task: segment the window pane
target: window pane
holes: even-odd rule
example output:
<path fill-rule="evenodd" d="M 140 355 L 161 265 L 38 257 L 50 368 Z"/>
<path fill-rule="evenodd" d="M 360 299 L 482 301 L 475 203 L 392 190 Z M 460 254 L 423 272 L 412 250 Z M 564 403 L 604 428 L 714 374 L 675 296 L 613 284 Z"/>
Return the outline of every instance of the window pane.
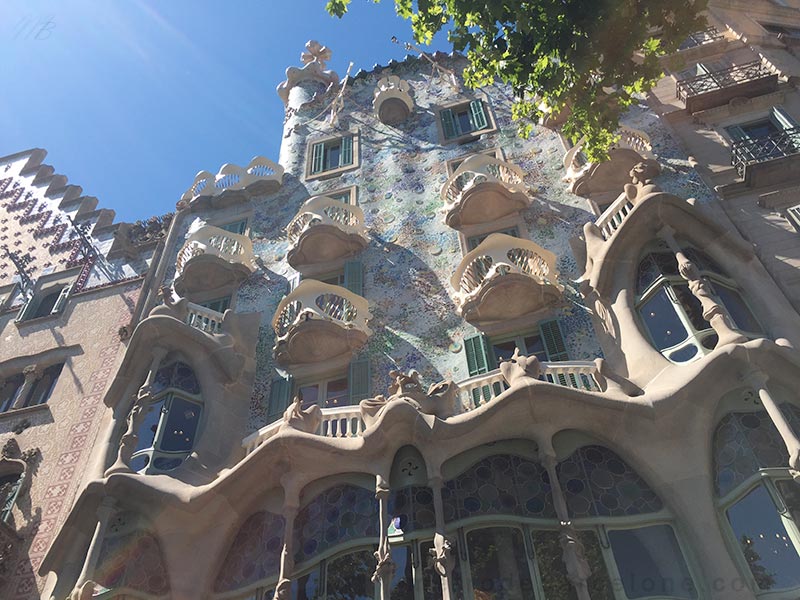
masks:
<path fill-rule="evenodd" d="M 398 546 L 391 548 L 391 556 L 396 568 L 395 572 L 390 585 L 390 600 L 414 600 L 413 567 L 412 550 L 411 546 Z"/>
<path fill-rule="evenodd" d="M 145 412 L 143 419 L 137 433 L 138 439 L 135 451 L 152 448 L 164 404 L 165 398 L 162 398 L 153 403 L 148 405 L 143 409 Z"/>
<path fill-rule="evenodd" d="M 302 407 L 306 408 L 319 402 L 319 384 L 311 384 L 313 385 L 301 386 L 298 391 L 302 399 Z"/>
<path fill-rule="evenodd" d="M 745 303 L 738 291 L 732 290 L 720 284 L 714 284 L 714 290 L 724 306 L 728 311 L 737 327 L 742 331 L 755 332 L 763 331 L 752 313 Z"/>
<path fill-rule="evenodd" d="M 160 451 L 179 451 L 188 452 L 193 448 L 200 415 L 200 407 L 195 403 L 179 397 L 173 395 L 160 444 Z"/>
<path fill-rule="evenodd" d="M 788 536 L 774 504 L 766 489 L 760 485 L 728 509 L 727 516 L 745 559 L 758 586 L 763 590 L 791 588 L 800 584 L 800 559 Z"/>
<path fill-rule="evenodd" d="M 327 565 L 327 600 L 372 600 L 374 596 L 374 583 L 370 580 L 376 566 L 376 561 L 371 551 L 359 551 L 331 560 Z"/>
<path fill-rule="evenodd" d="M 527 356 L 531 356 L 535 355 L 540 361 L 547 361 L 547 356 L 541 336 L 529 336 L 524 338 L 525 352 Z"/>
<path fill-rule="evenodd" d="M 520 530 L 509 528 L 494 527 L 469 532 L 467 538 L 472 584 L 477 596 L 484 600 L 531 600 L 534 596 L 530 572 L 526 558 L 526 552 Z"/>
<path fill-rule="evenodd" d="M 330 407 L 343 406 L 348 404 L 349 396 L 349 390 L 348 379 L 345 377 L 337 380 L 329 381 L 327 385 L 325 407 Z"/>
<path fill-rule="evenodd" d="M 792 480 L 776 481 L 776 485 L 792 518 L 796 523 L 800 524 L 800 484 Z"/>
<path fill-rule="evenodd" d="M 656 525 L 636 529 L 608 531 L 608 535 L 615 561 L 627 596 L 632 599 L 637 598 L 660 597 L 666 595 L 679 598 L 697 598 L 697 594 L 672 528 L 667 525 Z"/>
<path fill-rule="evenodd" d="M 337 145 L 326 148 L 327 154 L 326 169 L 337 169 L 340 165 L 341 146 L 337 144 Z"/>
<path fill-rule="evenodd" d="M 573 585 L 569 582 L 558 531 L 534 531 L 533 535 L 535 554 L 545 594 L 546 599 L 571 600 L 578 598 Z M 584 555 L 592 569 L 592 573 L 587 582 L 592 600 L 613 600 L 614 596 L 597 535 L 591 531 L 580 531 L 579 537 L 584 549 Z"/>
<path fill-rule="evenodd" d="M 496 361 L 495 367 L 499 366 L 502 361 L 510 359 L 513 355 L 517 347 L 515 339 L 510 341 L 492 344 L 492 347 Z"/>
<path fill-rule="evenodd" d="M 680 320 L 670 299 L 664 287 L 661 287 L 654 295 L 640 306 L 639 312 L 656 348 L 660 350 L 673 346 L 687 339 L 688 335 L 685 327 Z"/>
<path fill-rule="evenodd" d="M 471 123 L 469 110 L 463 110 L 455 113 L 456 120 L 458 125 L 459 134 L 463 134 L 471 132 L 473 130 L 472 123 Z"/>
<path fill-rule="evenodd" d="M 684 284 L 673 284 L 673 289 L 678 300 L 696 332 L 703 331 L 711 328 L 710 323 L 703 318 L 703 311 L 702 306 L 698 298 L 694 296 L 689 289 L 688 285 Z"/>
<path fill-rule="evenodd" d="M 420 551 L 421 561 L 423 566 L 422 573 L 423 596 L 425 600 L 437 600 L 442 598 L 442 593 L 441 578 L 434 567 L 434 558 L 431 553 L 434 552 L 434 546 L 432 541 L 425 541 L 420 544 Z"/>
<path fill-rule="evenodd" d="M 292 581 L 291 592 L 291 600 L 317 600 L 321 591 L 319 588 L 319 572 L 316 570 L 299 577 Z"/>
<path fill-rule="evenodd" d="M 24 377 L 21 373 L 7 379 L 4 386 L 0 386 L 0 412 L 4 412 L 11 409 L 24 382 Z"/>

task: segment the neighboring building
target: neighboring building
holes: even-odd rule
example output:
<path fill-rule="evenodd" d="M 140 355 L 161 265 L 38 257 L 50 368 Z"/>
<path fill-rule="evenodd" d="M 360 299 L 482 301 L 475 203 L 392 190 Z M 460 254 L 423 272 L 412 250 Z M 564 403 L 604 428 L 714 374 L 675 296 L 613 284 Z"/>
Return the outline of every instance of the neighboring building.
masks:
<path fill-rule="evenodd" d="M 549 125 L 520 140 L 510 117 L 511 92 L 504 84 L 468 91 L 459 80 L 463 57 L 412 58 L 351 77 L 343 88 L 326 64 L 331 51 L 313 42 L 277 90 L 287 110 L 279 164 L 264 158 L 199 174 L 171 217 L 146 227 L 114 226 L 93 206 L 76 211 L 37 151 L 4 159 L 14 200 L 0 199 L 21 239 L 30 220 L 16 217 L 16 202 L 28 189 L 44 208 L 96 223 L 58 271 L 50 272 L 41 242 L 16 245 L 34 259 L 6 274 L 0 373 L 5 380 L 1 419 L 6 485 L 4 598 L 249 599 L 527 600 L 668 598 L 795 599 L 800 592 L 800 304 L 797 219 L 800 214 L 800 98 L 792 84 L 800 74 L 793 39 L 800 36 L 800 3 L 711 1 L 708 31 L 695 35 L 664 64 L 671 70 L 648 100 L 627 113 L 608 161 L 591 165 Z M 10 280 L 21 268 L 33 283 Z M 70 235 L 60 231 L 55 253 Z"/>

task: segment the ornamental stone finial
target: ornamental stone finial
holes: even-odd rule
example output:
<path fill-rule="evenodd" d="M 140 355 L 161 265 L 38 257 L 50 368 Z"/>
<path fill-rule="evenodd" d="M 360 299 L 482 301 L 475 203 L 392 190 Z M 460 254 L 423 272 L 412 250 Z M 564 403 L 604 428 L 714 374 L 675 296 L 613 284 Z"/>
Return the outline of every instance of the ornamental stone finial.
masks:
<path fill-rule="evenodd" d="M 306 51 L 301 53 L 301 60 L 304 64 L 303 68 L 289 67 L 286 71 L 286 80 L 279 84 L 277 88 L 277 93 L 286 106 L 295 111 L 302 105 L 313 101 L 318 97 L 319 92 L 299 95 L 302 97 L 294 97 L 290 104 L 290 91 L 302 82 L 315 81 L 325 85 L 323 93 L 327 93 L 330 89 L 339 83 L 339 76 L 333 71 L 327 69 L 327 63 L 330 59 L 332 54 L 330 49 L 315 40 L 310 40 L 305 44 Z"/>

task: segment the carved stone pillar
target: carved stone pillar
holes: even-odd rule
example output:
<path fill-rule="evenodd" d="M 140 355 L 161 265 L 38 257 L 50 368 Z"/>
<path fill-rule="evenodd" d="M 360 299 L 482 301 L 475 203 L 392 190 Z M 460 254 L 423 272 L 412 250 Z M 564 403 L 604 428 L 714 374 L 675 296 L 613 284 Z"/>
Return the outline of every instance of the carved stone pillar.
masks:
<path fill-rule="evenodd" d="M 800 441 L 777 403 L 772 396 L 767 387 L 768 376 L 761 370 L 753 370 L 744 377 L 758 394 L 760 400 L 784 442 L 789 456 L 789 467 L 791 475 L 796 481 L 800 482 Z"/>
<path fill-rule="evenodd" d="M 557 476 L 555 452 L 551 448 L 547 449 L 543 448 L 540 451 L 540 458 L 547 471 L 551 486 L 551 492 L 556 513 L 560 521 L 559 536 L 562 549 L 562 558 L 566 566 L 568 579 L 575 589 L 579 600 L 591 600 L 587 582 L 591 574 L 591 569 L 584 555 L 584 549 L 578 534 L 571 522 L 566 502 Z"/>
<path fill-rule="evenodd" d="M 392 560 L 388 536 L 389 517 L 388 510 L 388 500 L 390 492 L 389 483 L 379 474 L 376 478 L 376 498 L 379 503 L 379 516 L 380 536 L 378 549 L 374 554 L 377 562 L 376 569 L 371 578 L 373 582 L 379 582 L 380 600 L 390 600 L 390 586 L 396 567 Z"/>
<path fill-rule="evenodd" d="M 167 349 L 160 347 L 155 347 L 152 352 L 153 356 L 145 382 L 139 389 L 136 399 L 127 418 L 127 427 L 120 440 L 120 445 L 116 462 L 104 473 L 105 477 L 118 473 L 132 473 L 130 466 L 131 457 L 136 448 L 138 440 L 138 431 L 146 414 L 145 408 L 150 402 L 152 397 L 150 390 L 160 365 L 167 353 Z"/>
<path fill-rule="evenodd" d="M 95 570 L 100 557 L 100 553 L 108 525 L 112 517 L 116 511 L 116 500 L 112 497 L 106 495 L 100 503 L 97 509 L 97 524 L 88 548 L 84 564 L 75 586 L 76 591 L 81 589 L 81 599 L 86 592 L 87 588 L 93 588 L 93 584 L 89 585 L 93 579 Z"/>
<path fill-rule="evenodd" d="M 735 330 L 733 322 L 726 308 L 718 302 L 708 281 L 700 275 L 698 268 L 686 257 L 675 239 L 673 230 L 665 226 L 659 233 L 660 237 L 666 241 L 670 248 L 675 254 L 678 264 L 679 273 L 688 283 L 689 290 L 699 301 L 703 311 L 702 316 L 711 326 L 717 334 L 718 340 L 715 349 L 728 344 L 746 342 L 747 338 Z"/>
<path fill-rule="evenodd" d="M 29 365 L 23 369 L 24 379 L 24 383 L 20 388 L 12 408 L 16 409 L 25 407 L 25 402 L 31 391 L 38 380 L 42 375 L 42 369 L 35 365 Z"/>
<path fill-rule="evenodd" d="M 432 490 L 435 515 L 435 523 L 434 546 L 430 551 L 432 557 L 434 561 L 434 568 L 441 578 L 442 594 L 442 600 L 450 600 L 450 581 L 455 562 L 452 543 L 445 535 L 445 528 L 442 495 L 442 477 L 438 475 L 429 479 L 429 486 Z"/>
<path fill-rule="evenodd" d="M 280 562 L 280 573 L 273 600 L 289 600 L 291 597 L 291 591 L 292 575 L 294 568 L 294 552 L 293 548 L 294 534 L 294 526 L 299 507 L 299 491 L 292 488 L 284 489 L 285 495 L 283 511 L 283 516 L 285 521 L 283 541 L 283 545 Z"/>

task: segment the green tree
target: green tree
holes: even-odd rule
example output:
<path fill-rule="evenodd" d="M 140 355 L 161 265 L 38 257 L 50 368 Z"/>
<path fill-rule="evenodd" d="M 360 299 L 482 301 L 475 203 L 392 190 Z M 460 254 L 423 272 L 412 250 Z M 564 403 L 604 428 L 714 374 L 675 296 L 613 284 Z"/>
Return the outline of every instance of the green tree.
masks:
<path fill-rule="evenodd" d="M 568 107 L 569 115 L 561 130 L 574 141 L 585 138 L 584 150 L 590 160 L 602 159 L 615 139 L 620 116 L 635 100 L 635 96 L 651 89 L 662 73 L 658 56 L 675 51 L 688 34 L 705 28 L 705 18 L 701 14 L 708 0 L 395 0 L 396 11 L 402 17 L 410 19 L 415 41 L 428 44 L 436 32 L 448 27 L 448 38 L 455 50 L 466 53 L 468 63 L 463 75 L 470 88 L 488 85 L 498 79 L 511 85 L 517 99 L 512 110 L 523 136 L 529 135 L 533 123 L 548 113 L 558 114 Z M 340 17 L 344 15 L 351 0 L 328 0 L 326 8 L 330 14 Z"/>

